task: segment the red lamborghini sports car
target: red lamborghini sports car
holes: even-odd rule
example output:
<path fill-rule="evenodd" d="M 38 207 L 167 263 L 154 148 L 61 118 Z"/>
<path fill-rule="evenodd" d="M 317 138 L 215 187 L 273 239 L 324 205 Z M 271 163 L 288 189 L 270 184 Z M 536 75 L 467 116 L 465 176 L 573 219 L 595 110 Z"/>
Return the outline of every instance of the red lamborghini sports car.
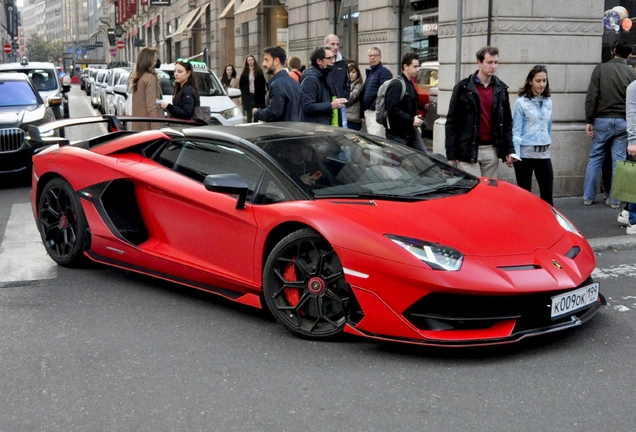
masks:
<path fill-rule="evenodd" d="M 43 242 L 51 258 L 61 266 L 77 266 L 87 259 L 161 278 L 217 294 L 243 304 L 266 309 L 291 333 L 307 339 L 326 339 L 343 332 L 381 340 L 440 346 L 467 346 L 505 343 L 581 325 L 607 303 L 591 277 L 596 261 L 587 240 L 563 215 L 530 193 L 506 182 L 472 176 L 435 158 L 381 138 L 350 130 L 303 123 L 281 123 L 238 126 L 172 127 L 154 131 L 132 132 L 124 130 L 115 116 L 62 120 L 31 129 L 30 138 L 40 141 L 39 133 L 74 124 L 106 122 L 112 132 L 73 144 L 61 138 L 48 138 L 50 145 L 33 157 L 32 207 Z"/>

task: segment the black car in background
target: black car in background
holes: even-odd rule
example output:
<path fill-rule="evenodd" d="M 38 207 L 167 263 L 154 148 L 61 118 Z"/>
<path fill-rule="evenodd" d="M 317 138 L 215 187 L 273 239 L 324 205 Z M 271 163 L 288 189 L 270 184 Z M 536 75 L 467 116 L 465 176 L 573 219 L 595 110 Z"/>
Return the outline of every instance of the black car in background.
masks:
<path fill-rule="evenodd" d="M 0 123 L 0 173 L 10 173 L 29 172 L 32 165 L 31 157 L 36 149 L 27 138 L 27 130 L 29 125 L 39 125 L 56 120 L 52 110 L 42 98 L 26 74 L 22 73 L 8 72 L 0 74 Z"/>

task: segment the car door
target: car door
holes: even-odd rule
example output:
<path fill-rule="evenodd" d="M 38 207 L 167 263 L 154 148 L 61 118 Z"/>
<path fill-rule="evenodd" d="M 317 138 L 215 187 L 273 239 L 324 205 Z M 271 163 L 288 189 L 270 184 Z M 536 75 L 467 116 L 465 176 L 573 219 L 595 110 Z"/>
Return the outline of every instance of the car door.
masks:
<path fill-rule="evenodd" d="M 245 151 L 235 145 L 223 142 L 184 139 L 171 141 L 156 157 L 156 161 L 170 170 L 153 170 L 143 174 L 142 179 L 147 186 L 145 192 L 146 219 L 150 231 L 157 240 L 152 252 L 167 256 L 209 273 L 207 283 L 226 288 L 242 290 L 256 289 L 261 283 L 254 280 L 254 248 L 257 229 L 251 199 L 265 173 L 264 167 Z M 236 209 L 237 200 L 235 196 L 207 191 L 203 185 L 206 174 L 236 173 L 241 175 L 249 186 L 248 203 L 244 209 Z"/>

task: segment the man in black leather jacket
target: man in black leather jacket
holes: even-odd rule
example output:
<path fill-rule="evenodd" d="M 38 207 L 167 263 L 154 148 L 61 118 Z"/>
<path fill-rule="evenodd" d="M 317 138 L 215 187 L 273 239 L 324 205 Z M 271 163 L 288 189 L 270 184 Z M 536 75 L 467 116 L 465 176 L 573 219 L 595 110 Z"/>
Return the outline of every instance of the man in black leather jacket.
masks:
<path fill-rule="evenodd" d="M 503 160 L 508 166 L 512 166 L 514 149 L 512 141 L 512 117 L 507 86 L 495 76 L 498 63 L 499 53 L 496 47 L 489 46 L 481 48 L 477 53 L 478 70 L 467 78 L 459 82 L 453 89 L 446 122 L 446 155 L 449 161 L 458 162 L 458 167 L 474 175 L 496 178 L 498 169 L 498 159 Z"/>

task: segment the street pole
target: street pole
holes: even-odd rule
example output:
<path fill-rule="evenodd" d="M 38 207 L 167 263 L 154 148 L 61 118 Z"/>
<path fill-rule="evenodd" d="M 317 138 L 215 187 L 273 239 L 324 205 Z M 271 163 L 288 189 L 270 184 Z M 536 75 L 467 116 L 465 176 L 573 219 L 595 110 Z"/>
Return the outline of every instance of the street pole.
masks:
<path fill-rule="evenodd" d="M 464 0 L 457 0 L 457 17 L 456 40 L 456 60 L 455 81 L 455 85 L 459 82 L 461 78 L 461 61 L 462 39 L 463 1 Z"/>

